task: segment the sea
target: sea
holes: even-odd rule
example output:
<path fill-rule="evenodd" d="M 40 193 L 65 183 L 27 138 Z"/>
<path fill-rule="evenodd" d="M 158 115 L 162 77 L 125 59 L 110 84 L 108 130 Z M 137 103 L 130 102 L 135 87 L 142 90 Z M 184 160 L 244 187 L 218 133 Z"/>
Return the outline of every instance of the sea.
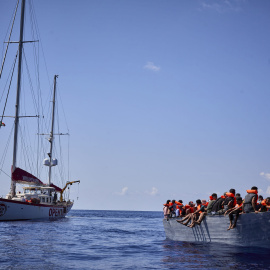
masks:
<path fill-rule="evenodd" d="M 242 248 L 224 245 L 223 243 L 203 244 L 194 244 L 183 242 L 177 242 L 166 239 L 162 222 L 163 212 L 133 211 L 113 211 L 71 210 L 67 217 L 56 221 L 24 221 L 4 222 L 0 223 L 0 269 L 104 269 L 270 269 L 270 249 L 254 248 Z"/>

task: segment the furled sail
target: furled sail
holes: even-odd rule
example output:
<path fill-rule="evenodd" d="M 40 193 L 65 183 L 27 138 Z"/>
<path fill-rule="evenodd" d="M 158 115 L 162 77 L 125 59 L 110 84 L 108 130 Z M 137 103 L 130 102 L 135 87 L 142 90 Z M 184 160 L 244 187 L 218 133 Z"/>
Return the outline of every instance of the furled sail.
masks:
<path fill-rule="evenodd" d="M 16 168 L 12 174 L 12 180 L 19 183 L 33 185 L 44 185 L 43 182 L 38 179 L 38 178 L 31 174 L 26 171 L 25 171 L 20 168 Z"/>
<path fill-rule="evenodd" d="M 50 186 L 51 187 L 56 188 L 54 189 L 58 192 L 61 192 L 62 190 L 62 189 L 55 185 L 51 183 Z"/>

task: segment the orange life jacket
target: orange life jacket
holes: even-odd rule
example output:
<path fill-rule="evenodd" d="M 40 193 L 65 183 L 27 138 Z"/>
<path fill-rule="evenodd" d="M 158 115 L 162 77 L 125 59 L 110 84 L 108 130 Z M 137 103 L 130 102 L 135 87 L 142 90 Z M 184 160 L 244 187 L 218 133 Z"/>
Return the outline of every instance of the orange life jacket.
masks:
<path fill-rule="evenodd" d="M 200 204 L 198 205 L 197 206 L 197 210 L 200 210 L 202 205 Z M 202 212 L 203 211 L 199 211 L 200 215 Z"/>
<path fill-rule="evenodd" d="M 239 209 L 241 212 L 242 210 L 242 208 L 243 203 L 239 204 L 241 205 L 237 204 L 236 203 L 235 207 L 242 207 L 240 208 Z"/>
<path fill-rule="evenodd" d="M 228 192 L 225 194 L 229 197 L 234 197 L 234 194 L 229 192 Z"/>
<path fill-rule="evenodd" d="M 266 199 L 264 199 L 261 203 L 261 205 L 266 206 L 267 204 L 266 203 Z"/>
<path fill-rule="evenodd" d="M 258 194 L 258 191 L 256 190 L 247 190 L 246 189 L 247 193 L 252 194 Z"/>

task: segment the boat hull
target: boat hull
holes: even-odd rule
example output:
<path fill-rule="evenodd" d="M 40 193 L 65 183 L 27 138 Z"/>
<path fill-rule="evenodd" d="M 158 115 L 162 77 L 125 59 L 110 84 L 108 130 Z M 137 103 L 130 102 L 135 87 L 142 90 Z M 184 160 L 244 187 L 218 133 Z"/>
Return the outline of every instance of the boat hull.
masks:
<path fill-rule="evenodd" d="M 167 239 L 176 241 L 197 242 L 203 243 L 212 242 L 216 242 L 238 246 L 253 247 L 259 247 L 270 248 L 270 212 L 263 213 L 252 213 L 240 215 L 237 224 L 236 228 L 228 231 L 229 224 L 229 220 L 228 216 L 206 216 L 200 225 L 190 228 L 181 224 L 176 221 L 176 218 L 164 219 L 163 223 Z"/>
<path fill-rule="evenodd" d="M 9 221 L 22 220 L 45 219 L 55 219 L 64 218 L 71 209 L 74 203 L 59 205 L 33 204 L 31 203 L 11 200 L 0 198 L 0 221 Z"/>

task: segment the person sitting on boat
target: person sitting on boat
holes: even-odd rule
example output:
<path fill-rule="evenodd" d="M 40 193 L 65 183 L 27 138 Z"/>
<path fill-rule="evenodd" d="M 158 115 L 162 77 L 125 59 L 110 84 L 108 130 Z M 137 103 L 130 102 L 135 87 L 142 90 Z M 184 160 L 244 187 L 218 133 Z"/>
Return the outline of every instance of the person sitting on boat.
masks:
<path fill-rule="evenodd" d="M 270 211 L 269 208 L 270 210 L 270 197 L 265 198 L 267 199 L 262 200 L 262 202 L 260 204 L 260 208 L 258 210 L 259 212 L 263 212 Z"/>
<path fill-rule="evenodd" d="M 194 205 L 193 201 L 190 201 L 186 206 L 185 204 L 186 215 L 193 213 L 194 213 L 195 209 L 195 205 Z"/>
<path fill-rule="evenodd" d="M 213 203 L 211 213 L 215 215 L 215 214 L 219 214 L 221 212 L 219 211 L 223 209 L 223 203 L 225 200 L 225 195 L 223 195 L 220 197 Z M 227 192 L 223 193 L 226 194 L 226 193 Z"/>
<path fill-rule="evenodd" d="M 197 201 L 196 199 L 197 206 L 197 210 L 192 213 L 188 214 L 185 218 L 179 221 L 176 221 L 184 225 L 192 228 L 193 227 L 197 224 L 200 224 L 204 216 L 205 208 L 205 207 L 202 203 L 200 199 L 198 199 Z M 195 224 L 195 222 L 198 217 L 200 218 L 198 220 Z M 190 225 L 186 225 L 190 222 L 188 221 L 191 221 Z M 184 222 L 185 221 L 187 222 Z"/>
<path fill-rule="evenodd" d="M 204 199 L 200 202 L 202 202 L 202 206 L 203 204 L 206 208 L 208 206 L 208 202 Z"/>
<path fill-rule="evenodd" d="M 175 201 L 176 206 L 175 215 L 177 217 L 179 217 L 181 213 L 181 209 L 183 205 L 183 201 L 181 200 L 177 201 Z"/>
<path fill-rule="evenodd" d="M 169 208 L 170 209 L 171 217 L 175 217 L 176 211 L 176 205 L 175 200 L 172 200 L 171 204 Z"/>
<path fill-rule="evenodd" d="M 167 221 L 170 215 L 169 205 L 170 201 L 171 200 L 166 200 L 168 201 L 164 204 L 163 211 L 164 215 L 164 219 L 167 219 Z"/>
<path fill-rule="evenodd" d="M 223 214 L 224 213 L 229 209 L 233 208 L 236 204 L 235 191 L 235 189 L 230 189 L 228 193 L 227 191 L 224 195 L 225 195 L 225 199 L 222 203 L 222 208 L 219 210 L 218 211 L 219 214 Z"/>
<path fill-rule="evenodd" d="M 180 220 L 177 220 L 177 222 L 184 224 L 182 225 L 187 225 L 191 219 L 192 215 L 194 212 L 194 205 L 192 201 L 190 201 L 189 204 L 188 204 L 183 207 L 186 214 L 184 218 Z M 181 223 L 183 222 L 186 221 L 186 223 L 185 224 Z"/>
<path fill-rule="evenodd" d="M 202 202 L 206 200 L 202 200 L 200 204 L 200 200 L 198 200 L 196 201 L 197 205 L 197 209 L 194 213 L 193 225 L 191 222 L 190 226 L 191 228 L 195 226 L 196 224 L 199 225 L 200 225 L 202 221 L 205 216 L 206 214 L 207 216 L 206 208 L 207 210 L 207 205 Z M 198 218 L 197 220 L 195 219 Z"/>
<path fill-rule="evenodd" d="M 236 199 L 237 197 L 241 197 L 241 194 L 240 193 L 236 193 L 235 195 Z"/>
<path fill-rule="evenodd" d="M 262 204 L 261 204 L 263 200 L 263 196 L 261 195 L 259 195 L 258 198 L 257 205 L 256 209 L 259 210 L 261 208 Z"/>
<path fill-rule="evenodd" d="M 230 224 L 228 230 L 235 228 L 236 226 L 239 215 L 240 214 L 242 213 L 242 203 L 243 201 L 241 197 L 237 197 L 236 202 L 237 202 L 235 206 L 232 208 L 227 210 L 224 214 L 225 217 L 228 213 L 229 214 Z M 235 214 L 235 218 L 234 216 Z"/>
<path fill-rule="evenodd" d="M 212 207 L 215 202 L 217 199 L 217 195 L 218 194 L 214 193 L 210 196 L 210 201 L 209 202 L 206 210 L 209 215 L 212 211 Z"/>
<path fill-rule="evenodd" d="M 254 186 L 250 189 L 252 190 L 247 190 L 247 195 L 245 197 L 243 205 L 243 213 L 248 213 L 253 212 L 258 213 L 257 209 L 258 189 L 256 186 Z"/>

